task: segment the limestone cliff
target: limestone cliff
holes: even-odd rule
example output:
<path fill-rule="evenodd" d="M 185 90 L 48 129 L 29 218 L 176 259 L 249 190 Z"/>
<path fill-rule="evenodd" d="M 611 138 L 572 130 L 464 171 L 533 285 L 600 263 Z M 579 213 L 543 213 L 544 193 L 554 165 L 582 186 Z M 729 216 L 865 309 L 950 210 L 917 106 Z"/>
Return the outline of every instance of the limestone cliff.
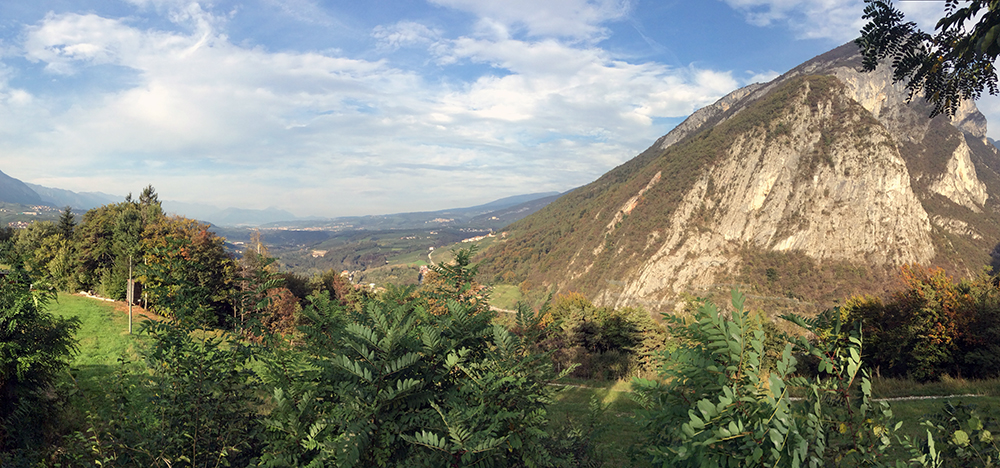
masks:
<path fill-rule="evenodd" d="M 908 103 L 904 87 L 893 84 L 887 68 L 861 74 L 856 49 L 852 43 L 816 58 L 767 83 L 743 88 L 696 112 L 641 155 L 511 227 L 508 240 L 486 254 L 483 270 L 498 276 L 505 273 L 565 291 L 578 290 L 607 305 L 643 305 L 654 309 L 669 308 L 680 294 L 737 284 L 765 293 L 804 297 L 802 292 L 776 290 L 775 281 L 790 270 L 820 278 L 854 275 L 855 284 L 878 280 L 864 272 L 890 270 L 903 263 L 941 264 L 958 273 L 973 272 L 986 263 L 1000 233 L 1000 155 L 985 139 L 985 119 L 972 102 L 964 105 L 954 119 L 928 118 L 930 108 L 920 102 Z M 822 297 L 825 284 L 800 286 Z M 758 275 L 762 264 L 774 264 L 765 280 Z"/>

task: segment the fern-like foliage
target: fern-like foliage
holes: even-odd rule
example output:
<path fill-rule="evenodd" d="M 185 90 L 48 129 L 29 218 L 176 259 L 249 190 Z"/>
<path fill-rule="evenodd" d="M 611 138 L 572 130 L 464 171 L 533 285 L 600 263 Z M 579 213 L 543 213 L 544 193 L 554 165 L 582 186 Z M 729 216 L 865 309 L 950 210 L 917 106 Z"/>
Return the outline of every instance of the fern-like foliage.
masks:
<path fill-rule="evenodd" d="M 276 386 L 268 403 L 274 407 L 266 421 L 267 441 L 260 465 L 274 467 L 311 466 L 368 467 L 517 466 L 558 466 L 560 458 L 549 453 L 541 442 L 548 438 L 546 408 L 556 387 L 546 385 L 557 377 L 545 355 L 534 354 L 522 338 L 493 323 L 494 314 L 465 295 L 469 290 L 459 288 L 448 295 L 440 291 L 432 313 L 420 298 L 396 294 L 365 300 L 362 307 L 346 309 L 320 297 L 303 312 L 309 325 L 301 327 L 306 342 L 302 348 L 268 360 L 267 381 Z M 469 278 L 467 258 L 439 271 L 448 284 L 458 284 Z"/>
<path fill-rule="evenodd" d="M 671 331 L 684 343 L 662 357 L 662 380 L 635 380 L 636 399 L 644 406 L 639 416 L 648 433 L 647 453 L 655 466 L 702 467 L 731 466 L 823 467 L 828 466 L 866 466 L 878 464 L 890 438 L 883 422 L 892 416 L 886 403 L 876 409 L 870 399 L 871 386 L 866 376 L 861 378 L 860 393 L 854 384 L 861 365 L 861 340 L 858 326 L 844 327 L 837 314 L 827 314 L 813 320 L 795 316 L 784 317 L 820 338 L 812 342 L 803 338 L 789 339 L 772 367 L 762 366 L 766 338 L 763 322 L 744 309 L 744 295 L 733 291 L 731 318 L 724 315 L 712 303 L 703 303 L 689 324 L 667 316 L 673 324 Z M 798 361 L 794 354 L 810 356 L 818 362 L 818 374 L 812 378 L 795 374 Z M 792 402 L 791 394 L 801 395 L 802 401 Z"/>

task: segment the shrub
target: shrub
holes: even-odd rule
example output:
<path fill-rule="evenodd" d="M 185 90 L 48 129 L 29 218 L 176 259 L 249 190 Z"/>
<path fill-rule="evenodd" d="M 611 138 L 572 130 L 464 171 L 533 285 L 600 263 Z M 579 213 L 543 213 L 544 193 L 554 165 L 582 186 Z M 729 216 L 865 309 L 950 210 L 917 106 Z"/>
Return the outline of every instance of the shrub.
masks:
<path fill-rule="evenodd" d="M 850 298 L 839 311 L 845 320 L 858 321 L 863 324 L 863 331 L 869 343 L 865 355 L 866 362 L 885 376 L 909 376 L 922 381 L 936 379 L 945 374 L 975 377 L 991 377 L 997 375 L 1000 349 L 1000 292 L 997 286 L 997 279 L 984 273 L 970 280 L 955 281 L 941 269 L 911 265 L 902 267 L 900 276 L 905 288 L 893 294 L 886 302 L 874 297 L 865 296 Z"/>
<path fill-rule="evenodd" d="M 305 336 L 304 354 L 291 349 L 272 358 L 265 378 L 275 386 L 269 404 L 274 408 L 266 420 L 266 450 L 261 460 L 262 466 L 430 466 L 549 466 L 563 461 L 551 447 L 547 426 L 546 406 L 556 388 L 546 384 L 559 376 L 553 372 L 546 355 L 531 353 L 527 343 L 503 327 L 491 324 L 494 316 L 468 288 L 457 287 L 466 276 L 467 263 L 459 262 L 443 272 L 442 285 L 452 285 L 450 294 L 436 290 L 437 309 L 431 311 L 423 307 L 423 300 L 402 289 L 379 298 L 363 300 L 361 308 L 345 308 L 321 295 L 303 312 L 310 324 L 301 328 Z"/>
<path fill-rule="evenodd" d="M 814 321 L 792 316 L 785 317 L 816 335 L 815 343 L 800 338 L 787 343 L 771 371 L 763 367 L 766 335 L 763 325 L 743 309 L 744 297 L 734 290 L 732 297 L 734 311 L 728 319 L 707 301 L 699 309 L 689 325 L 674 319 L 670 330 L 684 342 L 663 357 L 661 381 L 636 379 L 633 385 L 636 397 L 643 407 L 638 416 L 646 431 L 645 452 L 656 466 L 742 466 L 858 466 L 878 463 L 890 440 L 886 422 L 891 415 L 886 403 L 876 406 L 870 400 L 871 385 L 866 375 L 861 375 L 860 390 L 855 383 L 861 364 L 860 329 L 843 326 L 836 314 L 824 314 Z M 818 359 L 818 378 L 794 376 L 796 361 L 793 349 Z M 794 389 L 805 401 L 793 405 L 790 396 Z"/>
<path fill-rule="evenodd" d="M 52 416 L 49 410 L 55 397 L 52 391 L 57 375 L 67 367 L 69 359 L 76 350 L 76 343 L 73 336 L 80 324 L 78 319 L 57 318 L 45 311 L 45 306 L 53 296 L 45 291 L 32 290 L 30 277 L 14 263 L 16 267 L 5 276 L 0 276 L 0 465 L 7 466 L 10 462 L 9 456 L 15 452 L 35 449 L 42 443 Z"/>
<path fill-rule="evenodd" d="M 551 352 L 557 369 L 565 369 L 576 365 L 573 375 L 580 378 L 606 380 L 615 380 L 653 370 L 653 354 L 663 348 L 665 339 L 663 327 L 655 323 L 644 309 L 627 307 L 619 309 L 596 307 L 580 293 L 556 295 L 543 309 L 542 313 L 552 317 L 557 325 L 537 338 L 538 349 Z"/>

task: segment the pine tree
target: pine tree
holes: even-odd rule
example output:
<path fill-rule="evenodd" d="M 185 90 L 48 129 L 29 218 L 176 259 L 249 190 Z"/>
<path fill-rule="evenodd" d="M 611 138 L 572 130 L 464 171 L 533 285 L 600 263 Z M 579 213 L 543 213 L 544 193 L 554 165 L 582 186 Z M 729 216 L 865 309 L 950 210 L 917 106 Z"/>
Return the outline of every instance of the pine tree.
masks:
<path fill-rule="evenodd" d="M 76 225 L 75 219 L 70 206 L 66 206 L 61 214 L 58 225 L 58 230 L 64 237 L 68 239 L 72 237 L 74 229 Z"/>

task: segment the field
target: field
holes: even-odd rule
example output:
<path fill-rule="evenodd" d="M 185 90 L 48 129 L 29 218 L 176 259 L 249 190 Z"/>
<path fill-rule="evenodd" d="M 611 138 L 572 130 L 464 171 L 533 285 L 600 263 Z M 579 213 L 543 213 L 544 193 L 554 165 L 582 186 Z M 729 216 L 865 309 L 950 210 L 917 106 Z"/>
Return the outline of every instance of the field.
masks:
<path fill-rule="evenodd" d="M 642 446 L 642 431 L 636 422 L 634 415 L 639 406 L 630 398 L 628 382 L 603 382 L 573 380 L 564 382 L 548 412 L 555 432 L 572 428 L 592 430 L 592 450 L 602 466 L 649 466 L 638 458 L 637 448 Z M 81 327 L 77 335 L 80 350 L 70 365 L 79 392 L 71 402 L 84 412 L 96 405 L 104 405 L 105 388 L 120 365 L 120 358 L 131 359 L 136 358 L 136 349 L 144 339 L 141 334 L 128 335 L 127 314 L 120 305 L 64 293 L 49 308 L 55 315 L 80 317 Z M 1000 406 L 1000 379 L 973 381 L 946 377 L 937 382 L 923 384 L 908 380 L 875 378 L 872 393 L 877 398 L 889 399 L 895 418 L 904 421 L 902 433 L 914 437 L 923 436 L 924 432 L 918 421 L 941 409 L 945 402 L 974 404 L 986 413 Z M 134 330 L 139 331 L 139 322 L 143 317 L 137 314 Z M 927 399 L 897 399 L 913 397 L 931 397 Z M 501 296 L 510 291 L 500 290 Z"/>
<path fill-rule="evenodd" d="M 77 336 L 79 343 L 79 351 L 71 365 L 75 369 L 80 370 L 116 366 L 121 356 L 134 356 L 140 322 L 144 317 L 135 313 L 133 325 L 133 335 L 128 335 L 128 319 L 127 312 L 117 310 L 114 304 L 77 295 L 67 294 L 59 294 L 57 302 L 50 304 L 49 311 L 58 316 L 67 317 L 77 316 L 81 321 L 81 326 Z"/>

